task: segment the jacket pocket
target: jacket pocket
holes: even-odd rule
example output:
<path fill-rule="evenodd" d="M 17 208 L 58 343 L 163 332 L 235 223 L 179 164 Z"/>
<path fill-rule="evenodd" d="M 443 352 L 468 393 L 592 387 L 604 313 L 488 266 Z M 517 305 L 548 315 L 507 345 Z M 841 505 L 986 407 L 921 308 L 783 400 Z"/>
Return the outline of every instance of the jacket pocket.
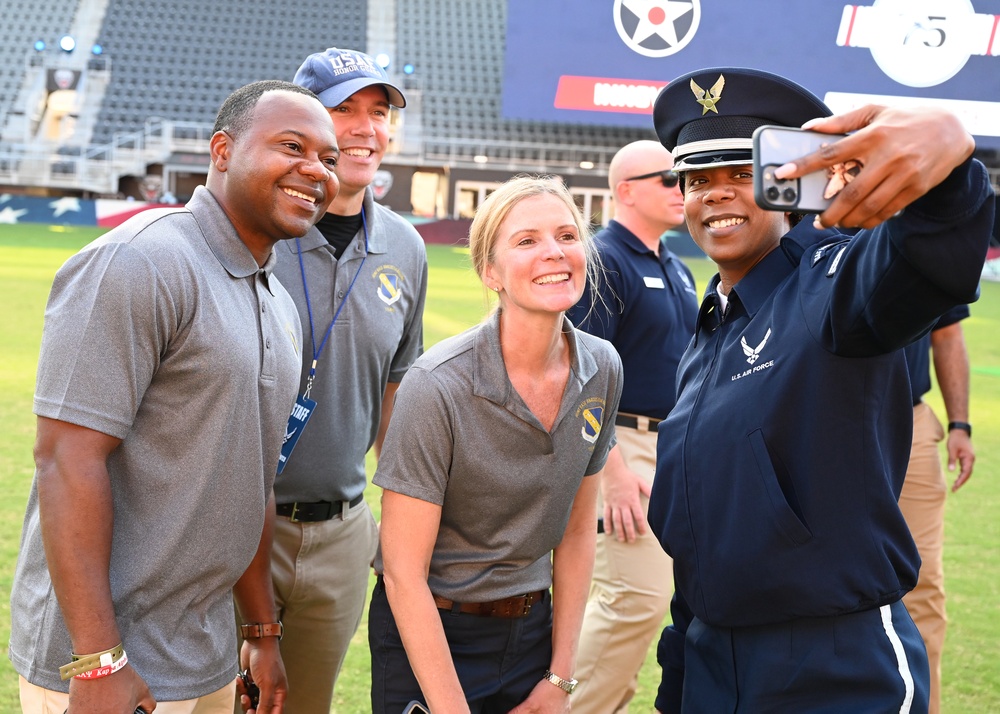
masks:
<path fill-rule="evenodd" d="M 782 489 L 764 440 L 761 430 L 757 429 L 749 434 L 748 438 L 757 466 L 762 485 L 768 497 L 775 523 L 784 536 L 792 542 L 798 545 L 803 545 L 811 539 L 811 533 L 789 504 L 785 494 Z"/>

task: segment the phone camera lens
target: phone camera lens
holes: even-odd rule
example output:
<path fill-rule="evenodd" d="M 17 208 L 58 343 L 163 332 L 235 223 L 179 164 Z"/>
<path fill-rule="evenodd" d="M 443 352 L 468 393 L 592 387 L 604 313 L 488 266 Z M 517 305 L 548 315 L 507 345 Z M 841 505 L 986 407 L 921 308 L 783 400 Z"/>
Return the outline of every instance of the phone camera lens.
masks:
<path fill-rule="evenodd" d="M 779 197 L 781 192 L 776 186 L 771 186 L 766 189 L 766 196 L 768 200 L 772 201 L 776 201 Z"/>
<path fill-rule="evenodd" d="M 782 195 L 785 200 L 789 202 L 794 202 L 797 197 L 797 191 L 793 188 L 790 187 L 783 190 Z"/>

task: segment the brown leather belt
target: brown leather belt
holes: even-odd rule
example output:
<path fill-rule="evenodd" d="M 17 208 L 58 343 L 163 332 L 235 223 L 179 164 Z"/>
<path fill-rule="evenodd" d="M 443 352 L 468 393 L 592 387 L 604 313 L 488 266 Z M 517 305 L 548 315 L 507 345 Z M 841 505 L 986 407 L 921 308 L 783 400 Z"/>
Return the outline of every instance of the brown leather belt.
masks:
<path fill-rule="evenodd" d="M 457 603 L 439 596 L 434 595 L 434 602 L 438 609 L 471 614 L 484 617 L 519 618 L 527 616 L 531 611 L 533 605 L 541 601 L 547 591 L 539 591 L 492 601 L 475 603 Z"/>
<path fill-rule="evenodd" d="M 514 618 L 526 617 L 531 611 L 533 605 L 543 600 L 547 590 L 533 592 L 492 601 L 475 603 L 458 603 L 436 595 L 432 596 L 438 609 L 487 617 Z M 384 588 L 384 577 L 382 573 L 376 572 L 376 579 L 379 586 Z"/>

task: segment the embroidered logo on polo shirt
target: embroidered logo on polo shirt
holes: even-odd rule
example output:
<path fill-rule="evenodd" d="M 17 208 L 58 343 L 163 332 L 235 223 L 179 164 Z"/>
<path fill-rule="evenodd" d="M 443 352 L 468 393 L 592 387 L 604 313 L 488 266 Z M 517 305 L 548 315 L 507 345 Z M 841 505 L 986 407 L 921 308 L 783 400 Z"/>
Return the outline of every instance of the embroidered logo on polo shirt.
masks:
<path fill-rule="evenodd" d="M 687 275 L 680 269 L 676 269 L 676 273 L 682 282 L 684 286 L 685 291 L 696 295 L 696 291 L 694 286 L 691 282 Z"/>
<path fill-rule="evenodd" d="M 392 265 L 382 265 L 375 269 L 372 275 L 377 280 L 377 287 L 376 291 L 378 296 L 381 301 L 390 306 L 397 302 L 402 296 L 403 292 L 402 288 L 404 281 L 404 277 L 399 269 Z"/>
<path fill-rule="evenodd" d="M 605 406 L 605 400 L 597 397 L 592 397 L 581 403 L 577 409 L 576 416 L 583 421 L 581 430 L 581 434 L 584 440 L 591 444 L 595 443 L 600 434 Z"/>

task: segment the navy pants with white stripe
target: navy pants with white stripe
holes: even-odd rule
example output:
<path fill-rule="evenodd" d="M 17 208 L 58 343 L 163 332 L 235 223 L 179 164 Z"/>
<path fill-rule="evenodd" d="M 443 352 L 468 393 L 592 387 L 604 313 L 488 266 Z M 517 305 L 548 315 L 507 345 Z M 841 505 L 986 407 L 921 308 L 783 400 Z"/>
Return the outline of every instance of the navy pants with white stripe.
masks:
<path fill-rule="evenodd" d="M 929 674 L 926 654 L 921 637 L 901 601 L 877 609 L 833 617 L 802 619 L 782 624 L 743 628 L 714 628 L 694 619 L 686 634 L 683 714 L 758 714 L 762 713 L 815 714 L 926 714 L 928 707 Z"/>

